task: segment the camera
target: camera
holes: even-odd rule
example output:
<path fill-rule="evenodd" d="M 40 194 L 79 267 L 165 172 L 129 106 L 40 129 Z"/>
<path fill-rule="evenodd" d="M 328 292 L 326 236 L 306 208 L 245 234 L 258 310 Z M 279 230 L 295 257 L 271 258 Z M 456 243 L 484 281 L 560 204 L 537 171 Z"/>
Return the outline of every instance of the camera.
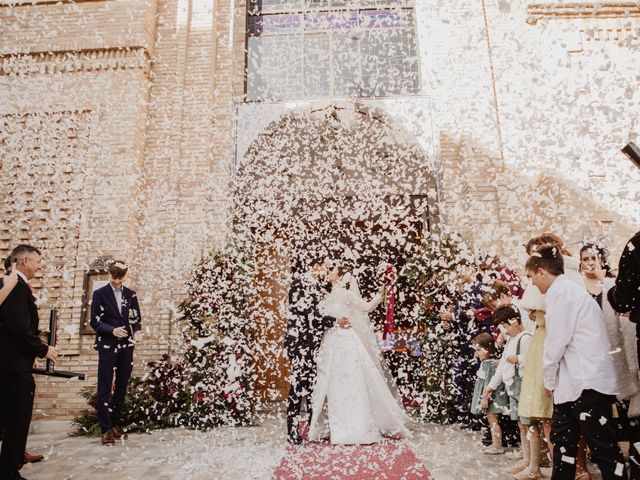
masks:
<path fill-rule="evenodd" d="M 636 167 L 640 168 L 640 148 L 631 142 L 621 149 L 621 152 L 625 154 L 632 161 Z"/>

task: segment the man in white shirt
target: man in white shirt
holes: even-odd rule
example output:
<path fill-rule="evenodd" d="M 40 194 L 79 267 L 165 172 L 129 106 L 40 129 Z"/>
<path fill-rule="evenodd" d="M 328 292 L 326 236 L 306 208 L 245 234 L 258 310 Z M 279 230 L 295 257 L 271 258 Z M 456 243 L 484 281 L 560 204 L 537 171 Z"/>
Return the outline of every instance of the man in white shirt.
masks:
<path fill-rule="evenodd" d="M 526 264 L 527 274 L 542 294 L 546 294 L 546 318 L 547 336 L 544 347 L 543 372 L 545 389 L 549 397 L 553 397 L 554 407 L 551 438 L 554 443 L 552 480 L 565 479 L 573 480 L 575 476 L 577 448 L 580 435 L 583 435 L 591 451 L 591 458 L 598 466 L 604 480 L 627 478 L 624 460 L 616 439 L 616 426 L 613 419 L 613 406 L 617 389 L 615 368 L 609 354 L 610 346 L 601 310 L 585 288 L 581 288 L 564 276 L 564 263 L 560 251 L 555 247 L 541 247 L 530 256 Z"/>

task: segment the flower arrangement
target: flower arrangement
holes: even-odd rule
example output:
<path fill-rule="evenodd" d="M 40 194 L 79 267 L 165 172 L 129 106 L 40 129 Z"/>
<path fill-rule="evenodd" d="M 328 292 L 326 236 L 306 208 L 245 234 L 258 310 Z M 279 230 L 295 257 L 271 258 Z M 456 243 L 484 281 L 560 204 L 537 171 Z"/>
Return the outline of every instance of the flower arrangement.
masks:
<path fill-rule="evenodd" d="M 413 312 L 413 320 L 424 333 L 419 340 L 423 358 L 419 366 L 421 372 L 412 372 L 423 380 L 417 384 L 412 396 L 417 403 L 420 418 L 425 421 L 440 423 L 453 423 L 456 414 L 455 405 L 456 388 L 451 377 L 451 369 L 455 359 L 454 346 L 457 335 L 445 320 L 457 293 L 457 285 L 466 268 L 473 263 L 474 257 L 462 239 L 455 234 L 432 235 L 423 240 L 413 257 L 408 260 L 398 276 L 398 282 L 403 284 L 405 289 L 412 292 L 417 304 Z"/>
<path fill-rule="evenodd" d="M 252 421 L 253 411 L 251 343 L 251 323 L 247 317 L 251 280 L 253 271 L 250 252 L 238 246 L 231 246 L 226 249 L 206 255 L 197 265 L 188 284 L 189 297 L 180 307 L 181 316 L 178 320 L 184 345 L 183 354 L 172 357 L 165 355 L 160 361 L 149 364 L 143 377 L 132 377 L 123 410 L 122 424 L 130 431 L 143 431 L 178 426 L 203 430 L 224 425 L 247 425 Z M 88 387 L 83 393 L 89 404 L 74 420 L 74 435 L 97 435 L 100 431 L 95 410 L 95 387 Z"/>

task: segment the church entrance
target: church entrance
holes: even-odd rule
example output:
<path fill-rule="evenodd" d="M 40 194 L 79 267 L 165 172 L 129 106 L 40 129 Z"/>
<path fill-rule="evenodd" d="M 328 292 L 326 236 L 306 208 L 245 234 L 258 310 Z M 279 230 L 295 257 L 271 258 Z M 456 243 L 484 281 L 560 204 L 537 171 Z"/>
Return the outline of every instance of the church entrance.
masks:
<path fill-rule="evenodd" d="M 391 118 L 376 109 L 357 104 L 345 104 L 286 114 L 268 126 L 249 148 L 232 183 L 234 238 L 253 246 L 257 270 L 254 284 L 256 296 L 251 306 L 254 325 L 255 391 L 259 401 L 279 401 L 287 398 L 289 365 L 282 348 L 287 320 L 287 301 L 292 262 L 300 257 L 313 258 L 328 256 L 351 266 L 358 277 L 364 295 L 368 297 L 375 288 L 376 267 L 382 262 L 394 264 L 399 269 L 426 231 L 436 229 L 438 222 L 436 181 L 429 160 L 413 138 Z"/>

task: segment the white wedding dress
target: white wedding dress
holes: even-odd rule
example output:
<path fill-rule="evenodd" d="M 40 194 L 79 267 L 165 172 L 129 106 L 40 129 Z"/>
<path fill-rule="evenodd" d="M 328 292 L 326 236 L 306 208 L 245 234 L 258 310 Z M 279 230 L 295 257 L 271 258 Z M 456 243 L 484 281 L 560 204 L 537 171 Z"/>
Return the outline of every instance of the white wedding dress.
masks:
<path fill-rule="evenodd" d="M 337 318 L 348 317 L 352 328 L 335 327 L 325 332 L 317 358 L 317 376 L 312 398 L 312 418 L 309 433 L 310 441 L 330 437 L 331 444 L 369 444 L 378 442 L 385 436 L 397 438 L 406 436 L 409 432 L 405 425 L 409 420 L 397 396 L 395 384 L 388 369 L 381 362 L 381 355 L 367 315 L 383 300 L 380 293 L 370 302 L 363 301 L 356 282 L 351 280 L 349 290 L 344 285 L 348 283 L 348 278 L 334 286 L 331 293 L 318 305 L 322 314 Z"/>

